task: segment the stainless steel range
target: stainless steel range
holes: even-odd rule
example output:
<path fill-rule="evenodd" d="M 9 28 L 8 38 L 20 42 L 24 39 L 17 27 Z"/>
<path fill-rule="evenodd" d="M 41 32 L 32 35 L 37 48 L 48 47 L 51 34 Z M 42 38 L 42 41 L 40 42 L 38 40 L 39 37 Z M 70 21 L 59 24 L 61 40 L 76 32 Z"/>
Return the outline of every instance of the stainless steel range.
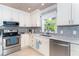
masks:
<path fill-rule="evenodd" d="M 5 29 L 1 31 L 0 42 L 0 55 L 7 55 L 16 51 L 20 50 L 21 48 L 21 44 L 20 35 L 18 31 L 18 29 Z M 9 22 L 5 21 L 3 24 L 4 27 L 19 27 L 19 23 L 17 22 Z"/>

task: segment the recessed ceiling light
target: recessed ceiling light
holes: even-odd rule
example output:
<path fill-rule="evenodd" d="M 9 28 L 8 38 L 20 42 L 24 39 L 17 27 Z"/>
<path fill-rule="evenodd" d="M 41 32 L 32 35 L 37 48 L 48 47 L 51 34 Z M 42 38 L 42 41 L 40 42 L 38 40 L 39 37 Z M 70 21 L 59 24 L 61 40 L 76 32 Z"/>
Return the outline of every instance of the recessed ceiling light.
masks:
<path fill-rule="evenodd" d="M 31 8 L 28 8 L 28 10 L 31 10 Z"/>
<path fill-rule="evenodd" d="M 46 4 L 42 3 L 41 5 L 44 6 Z"/>

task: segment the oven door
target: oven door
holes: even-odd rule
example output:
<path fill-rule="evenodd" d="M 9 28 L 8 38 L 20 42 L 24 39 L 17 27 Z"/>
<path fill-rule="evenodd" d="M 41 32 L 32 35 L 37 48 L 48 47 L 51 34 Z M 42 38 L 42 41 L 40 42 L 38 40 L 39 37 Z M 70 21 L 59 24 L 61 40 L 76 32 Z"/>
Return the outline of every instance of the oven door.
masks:
<path fill-rule="evenodd" d="M 9 37 L 4 37 L 3 40 L 3 49 L 6 49 L 11 48 L 16 46 L 21 45 L 21 43 L 20 36 L 13 36 Z"/>

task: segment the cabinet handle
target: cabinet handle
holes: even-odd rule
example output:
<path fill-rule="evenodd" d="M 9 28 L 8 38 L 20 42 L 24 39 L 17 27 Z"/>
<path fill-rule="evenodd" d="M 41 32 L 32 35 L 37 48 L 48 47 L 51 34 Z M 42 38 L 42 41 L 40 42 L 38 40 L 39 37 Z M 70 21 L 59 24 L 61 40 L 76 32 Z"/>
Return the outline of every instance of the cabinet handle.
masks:
<path fill-rule="evenodd" d="M 42 44 L 40 40 L 39 43 L 40 44 Z"/>

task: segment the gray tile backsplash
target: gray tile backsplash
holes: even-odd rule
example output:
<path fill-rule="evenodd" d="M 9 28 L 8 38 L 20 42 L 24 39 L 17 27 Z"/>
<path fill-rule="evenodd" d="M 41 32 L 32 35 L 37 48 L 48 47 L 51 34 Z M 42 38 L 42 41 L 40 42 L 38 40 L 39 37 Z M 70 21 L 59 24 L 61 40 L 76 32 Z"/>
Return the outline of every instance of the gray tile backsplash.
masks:
<path fill-rule="evenodd" d="M 62 34 L 60 33 L 62 29 L 63 33 L 62 35 L 68 37 L 75 38 L 79 38 L 79 26 L 58 26 L 57 30 L 57 34 L 60 35 Z M 74 32 L 74 33 L 73 34 L 73 32 Z"/>
<path fill-rule="evenodd" d="M 29 33 L 29 29 L 33 32 L 31 33 L 40 33 L 41 32 L 41 28 L 40 27 L 36 28 L 32 28 L 34 27 L 31 28 L 27 28 L 27 33 Z"/>

